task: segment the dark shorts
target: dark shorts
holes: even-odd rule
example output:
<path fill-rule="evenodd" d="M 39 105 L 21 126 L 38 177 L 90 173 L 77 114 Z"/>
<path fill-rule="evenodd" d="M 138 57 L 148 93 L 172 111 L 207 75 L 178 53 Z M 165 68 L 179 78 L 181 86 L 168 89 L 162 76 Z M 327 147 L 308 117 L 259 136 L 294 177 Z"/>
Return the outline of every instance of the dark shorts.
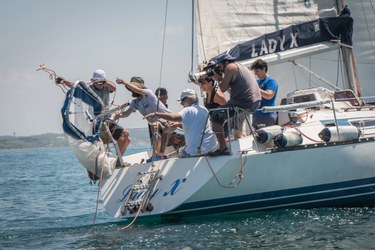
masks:
<path fill-rule="evenodd" d="M 111 120 L 106 120 L 105 123 L 107 124 L 109 129 L 111 133 L 113 138 L 117 141 L 120 138 L 121 134 L 124 130 L 124 128 L 123 127 L 119 125 L 115 122 Z"/>
<path fill-rule="evenodd" d="M 218 124 L 223 125 L 227 119 L 231 122 L 231 127 L 235 129 L 242 129 L 244 122 L 246 119 L 246 114 L 249 112 L 254 112 L 258 107 L 261 101 L 257 101 L 253 103 L 253 108 L 249 109 L 244 109 L 235 105 L 228 103 L 222 106 L 219 107 L 222 108 L 229 108 L 229 110 L 217 110 L 212 112 L 211 115 L 211 121 Z M 243 110 L 237 111 L 239 110 L 235 108 L 239 108 Z M 229 118 L 228 115 L 228 111 L 229 113 Z"/>
<path fill-rule="evenodd" d="M 230 127 L 236 129 L 241 129 L 243 126 L 244 122 L 246 118 L 246 113 L 244 110 L 238 111 L 235 109 L 235 106 L 224 105 L 220 107 L 222 108 L 229 107 L 229 110 L 217 110 L 212 112 L 211 115 L 211 121 L 214 123 L 221 124 L 219 125 L 224 125 L 225 122 L 228 121 L 230 122 Z M 228 118 L 228 114 L 229 112 L 229 116 Z"/>

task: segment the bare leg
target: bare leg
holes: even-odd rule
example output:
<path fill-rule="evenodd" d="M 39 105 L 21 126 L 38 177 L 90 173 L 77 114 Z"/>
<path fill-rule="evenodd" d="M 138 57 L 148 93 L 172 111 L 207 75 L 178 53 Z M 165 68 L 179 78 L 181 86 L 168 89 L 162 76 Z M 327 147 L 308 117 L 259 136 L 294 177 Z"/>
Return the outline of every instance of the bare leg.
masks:
<path fill-rule="evenodd" d="M 216 135 L 218 142 L 220 146 L 219 149 L 220 151 L 224 151 L 227 147 L 225 142 L 224 133 L 224 129 L 222 125 L 216 123 L 212 123 L 212 127 Z"/>
<path fill-rule="evenodd" d="M 160 154 L 163 155 L 165 154 L 165 150 L 169 142 L 170 138 L 172 134 L 173 133 L 168 132 L 164 132 L 161 136 L 160 141 Z"/>
<path fill-rule="evenodd" d="M 129 133 L 128 131 L 124 129 L 117 141 L 120 152 L 121 157 L 122 156 L 126 150 L 131 141 L 130 141 L 129 137 Z"/>
<path fill-rule="evenodd" d="M 233 132 L 234 138 L 237 139 L 242 137 L 243 136 L 243 132 L 242 129 L 234 129 Z"/>
<path fill-rule="evenodd" d="M 156 141 L 155 151 L 156 155 L 162 156 L 161 149 L 161 137 L 159 133 L 160 132 L 157 132 L 157 136 Z"/>

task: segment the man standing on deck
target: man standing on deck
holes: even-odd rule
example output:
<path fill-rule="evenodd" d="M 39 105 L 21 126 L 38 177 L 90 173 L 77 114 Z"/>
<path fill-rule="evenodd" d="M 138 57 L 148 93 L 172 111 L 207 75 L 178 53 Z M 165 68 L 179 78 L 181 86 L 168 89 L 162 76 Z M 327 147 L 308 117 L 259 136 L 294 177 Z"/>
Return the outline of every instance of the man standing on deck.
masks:
<path fill-rule="evenodd" d="M 213 79 L 219 82 L 219 87 L 223 93 L 230 89 L 230 99 L 227 104 L 220 107 L 224 108 L 231 108 L 238 107 L 246 110 L 253 111 L 257 110 L 261 100 L 261 96 L 257 82 L 253 72 L 246 67 L 239 63 L 235 63 L 235 58 L 228 54 L 221 54 L 216 60 L 216 65 L 217 63 L 224 74 L 220 75 L 215 72 L 214 73 Z M 223 124 L 228 117 L 226 117 L 226 111 L 219 110 L 212 113 L 212 122 L 213 129 L 216 134 L 220 147 L 219 149 L 209 155 L 213 156 L 226 155 L 230 154 L 225 142 Z M 239 123 L 234 127 L 241 132 L 235 137 L 239 138 L 242 133 L 242 129 L 244 121 L 244 113 L 239 118 Z M 234 116 L 235 112 L 232 108 L 229 111 L 230 118 Z"/>
<path fill-rule="evenodd" d="M 157 97 L 153 92 L 144 85 L 144 80 L 140 77 L 133 76 L 129 82 L 119 78 L 117 78 L 116 83 L 118 84 L 122 84 L 132 93 L 132 97 L 136 97 L 131 101 L 129 108 L 125 111 L 120 113 L 115 114 L 115 119 L 123 118 L 127 117 L 131 114 L 137 110 L 144 116 L 154 112 L 170 113 L 171 111 L 165 107 L 165 106 Z M 146 118 L 150 125 L 157 126 L 157 137 L 156 141 L 155 150 L 156 155 L 155 160 L 159 160 L 165 158 L 165 149 L 171 135 L 175 128 L 171 127 L 167 121 L 153 118 Z"/>
<path fill-rule="evenodd" d="M 130 143 L 129 135 L 129 131 L 125 129 L 112 120 L 107 117 L 104 121 L 101 130 L 100 136 L 104 143 L 107 143 L 109 139 L 107 133 L 107 126 L 115 141 L 116 139 L 119 150 L 119 156 L 121 157 Z M 104 71 L 100 69 L 95 70 L 91 79 L 91 83 L 90 88 L 100 97 L 104 104 L 106 109 L 108 107 L 110 99 L 110 94 L 116 90 L 116 86 L 113 82 L 106 80 L 106 75 Z M 68 81 L 61 77 L 56 77 L 56 84 L 62 84 L 71 88 L 74 84 L 72 82 Z M 91 180 L 95 181 L 101 179 L 97 175 L 87 170 L 88 175 Z"/>
<path fill-rule="evenodd" d="M 110 93 L 116 91 L 116 85 L 112 82 L 106 79 L 106 75 L 104 71 L 100 69 L 95 70 L 91 79 L 91 83 L 90 88 L 100 97 L 104 104 L 106 109 L 108 107 L 110 99 Z M 108 136 L 106 136 L 106 130 L 105 126 L 109 126 L 108 127 L 112 135 L 114 140 L 116 140 L 119 148 L 120 154 L 122 156 L 126 150 L 126 149 L 130 143 L 129 135 L 129 131 L 125 129 L 119 125 L 114 121 L 108 118 L 104 120 L 106 125 L 102 127 L 101 137 L 105 144 L 107 139 L 108 141 Z M 74 84 L 72 82 L 68 81 L 61 77 L 57 77 L 56 80 L 56 84 L 63 84 L 71 88 Z"/>

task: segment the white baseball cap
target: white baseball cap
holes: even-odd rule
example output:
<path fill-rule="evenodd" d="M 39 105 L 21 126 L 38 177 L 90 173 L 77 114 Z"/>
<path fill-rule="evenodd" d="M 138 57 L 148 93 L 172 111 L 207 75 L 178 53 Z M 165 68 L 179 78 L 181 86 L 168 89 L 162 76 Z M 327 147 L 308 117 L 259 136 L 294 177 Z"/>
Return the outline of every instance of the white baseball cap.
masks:
<path fill-rule="evenodd" d="M 181 98 L 176 101 L 180 101 L 187 97 L 191 97 L 195 96 L 196 97 L 197 95 L 195 91 L 191 89 L 184 89 L 181 94 L 180 97 Z"/>
<path fill-rule="evenodd" d="M 104 71 L 100 69 L 96 70 L 95 70 L 93 74 L 93 76 L 91 80 L 96 81 L 106 81 L 106 75 Z"/>

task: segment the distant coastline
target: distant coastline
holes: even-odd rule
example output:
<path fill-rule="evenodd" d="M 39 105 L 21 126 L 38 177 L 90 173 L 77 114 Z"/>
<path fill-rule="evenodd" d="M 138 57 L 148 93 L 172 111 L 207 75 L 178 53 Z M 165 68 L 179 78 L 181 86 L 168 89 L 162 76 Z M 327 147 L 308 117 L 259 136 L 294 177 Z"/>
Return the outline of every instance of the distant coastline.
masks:
<path fill-rule="evenodd" d="M 49 133 L 44 134 L 29 136 L 0 136 L 0 149 L 16 149 L 33 148 L 56 147 L 69 147 L 68 141 L 65 134 Z M 149 143 L 148 129 L 144 128 L 134 128 L 129 130 L 132 142 L 130 143 L 133 145 L 144 145 Z"/>

